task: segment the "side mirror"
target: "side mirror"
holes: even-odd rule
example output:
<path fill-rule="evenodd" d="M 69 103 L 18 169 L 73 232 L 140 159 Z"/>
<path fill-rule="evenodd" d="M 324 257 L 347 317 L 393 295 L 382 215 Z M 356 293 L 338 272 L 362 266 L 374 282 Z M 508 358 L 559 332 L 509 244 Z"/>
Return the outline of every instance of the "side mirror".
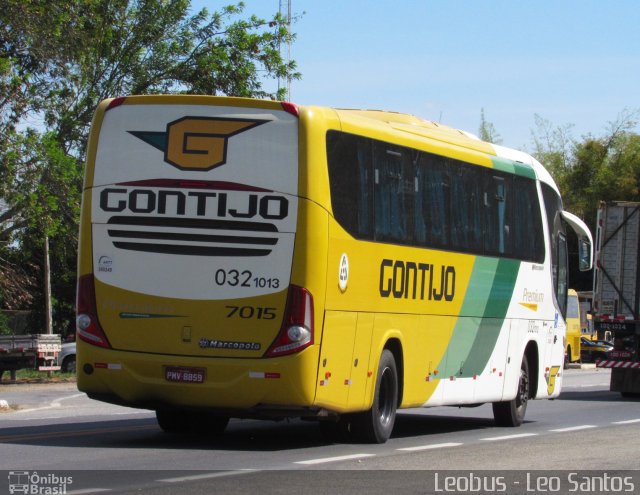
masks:
<path fill-rule="evenodd" d="M 592 267 L 592 250 L 590 242 L 584 238 L 580 238 L 578 241 L 579 268 L 580 271 L 589 271 Z"/>
<path fill-rule="evenodd" d="M 587 271 L 591 269 L 593 265 L 593 259 L 592 236 L 586 224 L 578 217 L 566 211 L 561 211 L 562 215 L 564 219 L 572 228 L 578 236 L 579 264 L 580 271 Z"/>

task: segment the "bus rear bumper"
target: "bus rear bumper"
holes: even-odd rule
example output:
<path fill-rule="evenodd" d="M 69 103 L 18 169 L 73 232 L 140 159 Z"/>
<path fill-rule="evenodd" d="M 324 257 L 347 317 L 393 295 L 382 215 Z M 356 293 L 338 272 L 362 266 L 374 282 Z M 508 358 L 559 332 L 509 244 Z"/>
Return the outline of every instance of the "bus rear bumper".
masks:
<path fill-rule="evenodd" d="M 78 342 L 78 389 L 94 399 L 115 404 L 146 409 L 169 409 L 173 408 L 207 410 L 235 417 L 272 417 L 315 416 L 329 414 L 313 406 L 317 373 L 318 353 L 317 347 L 313 346 L 295 355 L 270 359 L 240 359 L 167 356 L 105 349 Z"/>

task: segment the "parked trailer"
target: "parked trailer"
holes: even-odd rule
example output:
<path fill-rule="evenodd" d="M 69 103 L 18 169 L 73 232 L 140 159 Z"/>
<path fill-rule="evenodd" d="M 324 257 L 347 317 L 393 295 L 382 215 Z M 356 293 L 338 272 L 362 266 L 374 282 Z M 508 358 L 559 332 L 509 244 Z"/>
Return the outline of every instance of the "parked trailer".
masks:
<path fill-rule="evenodd" d="M 612 368 L 610 390 L 618 391 L 624 396 L 635 396 L 640 394 L 640 229 L 640 202 L 617 202 L 601 202 L 598 209 L 596 237 L 596 264 L 594 272 L 594 325 L 600 339 L 608 338 L 613 341 L 614 349 L 608 353 L 607 358 L 597 361 L 597 367 Z"/>
<path fill-rule="evenodd" d="M 29 335 L 20 335 L 0 336 L 0 381 L 5 371 L 9 371 L 12 379 L 15 379 L 15 374 L 18 369 L 34 369 L 40 371 L 56 371 L 60 370 L 60 366 L 56 364 L 57 357 L 61 349 L 61 339 L 59 334 L 31 334 Z"/>

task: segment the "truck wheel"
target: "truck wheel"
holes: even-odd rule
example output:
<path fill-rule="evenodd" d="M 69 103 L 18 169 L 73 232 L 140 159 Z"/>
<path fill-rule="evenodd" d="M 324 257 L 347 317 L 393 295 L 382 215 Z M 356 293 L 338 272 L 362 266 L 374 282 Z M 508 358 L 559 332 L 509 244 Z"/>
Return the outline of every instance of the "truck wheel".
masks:
<path fill-rule="evenodd" d="M 392 432 L 395 420 L 398 401 L 398 374 L 395 359 L 391 350 L 385 349 L 381 356 L 377 374 L 373 404 L 370 410 L 360 413 L 354 414 L 351 420 L 351 432 L 354 439 L 369 443 L 383 443 L 387 441 Z"/>
<path fill-rule="evenodd" d="M 215 436 L 223 433 L 229 421 L 229 417 L 215 415 L 205 412 L 184 411 L 177 409 L 159 409 L 155 411 L 158 424 L 163 431 L 167 433 L 188 434 L 206 436 Z"/>
<path fill-rule="evenodd" d="M 76 360 L 75 356 L 68 356 L 63 362 L 61 368 L 62 371 L 68 373 L 75 373 L 76 371 Z"/>
<path fill-rule="evenodd" d="M 493 413 L 497 426 L 518 427 L 523 423 L 530 394 L 530 386 L 528 360 L 525 354 L 522 361 L 518 389 L 516 396 L 513 400 L 493 403 Z"/>

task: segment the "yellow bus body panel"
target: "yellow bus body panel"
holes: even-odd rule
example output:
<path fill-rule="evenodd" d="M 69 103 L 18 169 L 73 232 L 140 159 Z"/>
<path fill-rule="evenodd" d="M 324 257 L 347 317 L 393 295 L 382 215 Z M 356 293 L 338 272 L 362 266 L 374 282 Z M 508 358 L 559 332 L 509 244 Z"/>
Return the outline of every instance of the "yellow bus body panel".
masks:
<path fill-rule="evenodd" d="M 319 346 L 315 345 L 293 356 L 270 359 L 248 359 L 172 356 L 103 349 L 78 340 L 78 354 L 82 356 L 78 376 L 78 388 L 94 395 L 114 395 L 131 404 L 152 408 L 159 406 L 214 407 L 218 409 L 241 409 L 248 410 L 257 406 L 282 406 L 301 407 L 310 406 L 314 399 L 314 388 L 308 385 L 315 383 Z M 166 366 L 174 366 L 206 369 L 206 380 L 202 383 L 171 383 L 166 380 L 164 372 Z M 82 364 L 91 364 L 95 370 L 90 374 L 82 371 Z"/>

